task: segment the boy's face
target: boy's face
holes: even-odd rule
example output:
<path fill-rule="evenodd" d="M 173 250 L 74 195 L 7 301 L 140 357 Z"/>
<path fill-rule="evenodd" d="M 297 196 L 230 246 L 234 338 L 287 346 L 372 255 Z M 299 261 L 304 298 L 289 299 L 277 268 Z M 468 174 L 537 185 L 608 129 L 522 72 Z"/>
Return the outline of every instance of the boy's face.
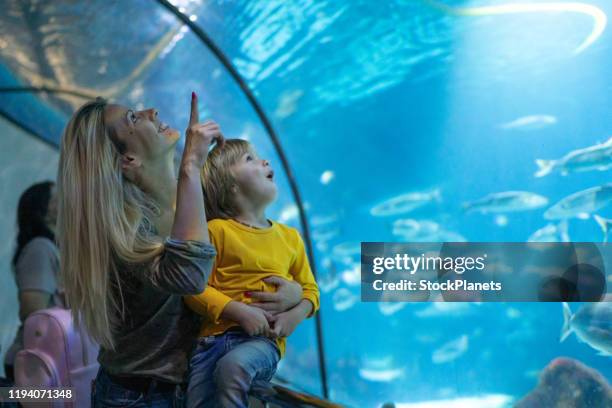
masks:
<path fill-rule="evenodd" d="M 274 173 L 270 166 L 268 161 L 259 158 L 254 150 L 251 149 L 241 156 L 238 161 L 231 168 L 239 193 L 253 205 L 265 205 L 270 203 L 276 198 L 277 192 L 277 187 L 274 180 Z"/>

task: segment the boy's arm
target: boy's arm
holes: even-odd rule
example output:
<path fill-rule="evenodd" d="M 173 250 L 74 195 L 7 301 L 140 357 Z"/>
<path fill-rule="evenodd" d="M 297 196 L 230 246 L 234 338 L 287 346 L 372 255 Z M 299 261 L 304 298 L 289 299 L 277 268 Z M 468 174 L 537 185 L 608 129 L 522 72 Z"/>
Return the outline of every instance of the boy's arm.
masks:
<path fill-rule="evenodd" d="M 220 291 L 208 285 L 205 290 L 199 295 L 187 296 L 184 297 L 184 301 L 190 309 L 199 314 L 208 317 L 214 324 L 218 323 L 227 304 L 231 302 L 233 298 L 231 298 Z"/>
<path fill-rule="evenodd" d="M 299 233 L 295 230 L 297 237 L 297 253 L 296 258 L 290 270 L 291 275 L 293 276 L 295 281 L 301 285 L 303 290 L 302 301 L 296 306 L 292 310 L 298 307 L 306 300 L 310 302 L 312 307 L 310 309 L 306 317 L 312 316 L 320 307 L 320 298 L 318 286 L 316 282 L 308 261 L 303 241 Z"/>
<path fill-rule="evenodd" d="M 198 295 L 186 296 L 183 298 L 188 307 L 196 313 L 206 317 L 217 325 L 225 307 L 233 299 L 208 284 L 204 291 Z M 217 250 L 216 257 L 211 274 L 211 277 L 217 273 L 217 266 L 221 261 L 222 252 L 221 244 L 223 241 L 223 232 L 209 224 L 208 233 L 211 243 Z"/>
<path fill-rule="evenodd" d="M 311 316 L 318 310 L 320 303 L 318 286 L 311 271 L 301 236 L 296 231 L 297 239 L 297 252 L 296 259 L 290 269 L 290 272 L 296 281 L 302 285 L 303 293 L 300 303 L 288 311 L 275 315 L 272 320 L 274 325 L 273 332 L 278 337 L 288 337 L 304 319 Z"/>
<path fill-rule="evenodd" d="M 238 324 L 250 335 L 263 335 L 269 337 L 273 337 L 271 333 L 268 321 L 273 317 L 266 311 L 249 306 L 239 301 L 235 301 L 218 290 L 208 286 L 206 290 L 199 295 L 184 297 L 185 302 L 191 310 L 201 315 L 206 316 L 214 323 L 218 323 L 219 319 L 230 320 Z"/>

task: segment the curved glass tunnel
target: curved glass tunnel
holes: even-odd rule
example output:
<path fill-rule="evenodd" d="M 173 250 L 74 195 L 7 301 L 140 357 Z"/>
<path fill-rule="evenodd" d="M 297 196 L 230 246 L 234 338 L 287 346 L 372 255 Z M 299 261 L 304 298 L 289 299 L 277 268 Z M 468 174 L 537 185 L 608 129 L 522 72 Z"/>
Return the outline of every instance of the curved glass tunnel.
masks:
<path fill-rule="evenodd" d="M 177 0 L 170 3 L 193 24 L 190 28 L 158 0 L 55 2 L 5 0 L 0 21 L 0 141 L 3 239 L 1 268 L 2 351 L 7 349 L 17 324 L 16 295 L 9 265 L 14 247 L 14 216 L 18 195 L 33 181 L 55 178 L 58 142 L 69 114 L 87 99 L 98 96 L 139 108 L 156 107 L 164 121 L 183 130 L 187 122 L 190 91 L 200 94 L 200 115 L 220 122 L 226 136 L 250 139 L 279 175 L 279 197 L 267 216 L 301 229 L 298 207 L 290 187 L 290 176 L 296 182 L 303 201 L 321 293 L 322 332 L 330 400 L 351 406 L 377 406 L 387 401 L 409 404 L 427 401 L 473 401 L 473 406 L 502 406 L 516 402 L 536 386 L 539 374 L 554 357 L 569 356 L 599 371 L 609 381 L 612 377 L 610 361 L 573 336 L 559 343 L 563 317 L 560 304 L 512 303 L 360 303 L 360 241 L 476 241 L 515 242 L 540 239 L 602 242 L 606 235 L 592 216 L 612 218 L 610 207 L 562 220 L 543 216 L 547 209 L 568 195 L 610 182 L 610 161 L 583 172 L 549 161 L 607 141 L 612 134 L 610 111 L 612 36 L 606 17 L 612 13 L 612 3 L 602 0 L 581 3 L 501 0 L 266 1 Z M 291 337 L 276 378 L 293 388 L 323 395 L 315 323 L 309 318 Z M 248 97 L 220 60 L 193 31 L 194 26 L 204 31 L 232 64 L 275 129 L 292 174 L 284 172 L 279 154 Z M 546 198 L 544 204 L 494 211 L 469 210 L 491 194 L 518 191 Z M 413 193 L 422 193 L 416 205 L 411 198 Z"/>

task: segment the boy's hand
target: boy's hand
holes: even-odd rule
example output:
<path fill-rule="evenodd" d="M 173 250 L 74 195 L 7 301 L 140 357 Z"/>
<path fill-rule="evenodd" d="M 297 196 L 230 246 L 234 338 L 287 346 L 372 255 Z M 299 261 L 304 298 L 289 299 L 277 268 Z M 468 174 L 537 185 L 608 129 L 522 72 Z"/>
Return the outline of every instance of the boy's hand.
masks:
<path fill-rule="evenodd" d="M 298 304 L 302 299 L 302 287 L 299 283 L 276 276 L 271 276 L 263 280 L 267 283 L 277 285 L 277 292 L 248 292 L 244 295 L 253 298 L 254 302 L 249 305 L 268 311 L 273 314 L 284 312 L 289 310 Z"/>
<path fill-rule="evenodd" d="M 292 334 L 296 327 L 300 323 L 308 316 L 312 309 L 312 304 L 307 300 L 302 300 L 298 305 L 288 311 L 277 314 L 272 317 L 271 322 L 273 325 L 272 334 L 276 337 L 286 337 Z"/>
<path fill-rule="evenodd" d="M 237 321 L 246 333 L 251 336 L 262 335 L 268 337 L 273 337 L 268 321 L 272 319 L 272 315 L 265 311 L 239 302 L 240 306 L 236 315 Z"/>
<path fill-rule="evenodd" d="M 303 320 L 290 311 L 286 311 L 278 314 L 273 317 L 273 324 L 272 333 L 274 337 L 287 337 L 292 334 L 295 329 L 299 323 Z"/>

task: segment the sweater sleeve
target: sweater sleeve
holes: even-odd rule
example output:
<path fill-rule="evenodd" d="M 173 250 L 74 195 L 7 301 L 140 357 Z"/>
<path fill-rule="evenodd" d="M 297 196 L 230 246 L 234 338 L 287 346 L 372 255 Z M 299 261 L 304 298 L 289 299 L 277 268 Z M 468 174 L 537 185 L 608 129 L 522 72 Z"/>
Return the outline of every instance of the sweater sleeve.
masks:
<path fill-rule="evenodd" d="M 184 297 L 184 301 L 189 308 L 198 314 L 207 317 L 211 323 L 215 324 L 219 323 L 220 318 L 223 311 L 226 306 L 232 299 L 217 289 L 211 286 L 207 286 L 200 294 Z M 223 239 L 220 231 L 209 226 L 209 236 L 212 244 L 217 249 L 216 262 L 212 265 L 211 277 L 216 273 L 216 267 L 223 253 L 222 243 Z"/>
<path fill-rule="evenodd" d="M 209 286 L 199 295 L 188 296 L 184 297 L 185 302 L 190 309 L 199 314 L 206 317 L 214 324 L 218 324 L 224 309 L 231 300 L 233 299 L 218 290 L 210 286 Z"/>
<path fill-rule="evenodd" d="M 156 258 L 150 267 L 144 268 L 144 275 L 157 289 L 176 294 L 195 294 L 203 291 L 210 275 L 215 257 L 216 251 L 212 245 L 197 241 L 188 241 L 173 239 L 166 239 L 162 254 Z"/>

